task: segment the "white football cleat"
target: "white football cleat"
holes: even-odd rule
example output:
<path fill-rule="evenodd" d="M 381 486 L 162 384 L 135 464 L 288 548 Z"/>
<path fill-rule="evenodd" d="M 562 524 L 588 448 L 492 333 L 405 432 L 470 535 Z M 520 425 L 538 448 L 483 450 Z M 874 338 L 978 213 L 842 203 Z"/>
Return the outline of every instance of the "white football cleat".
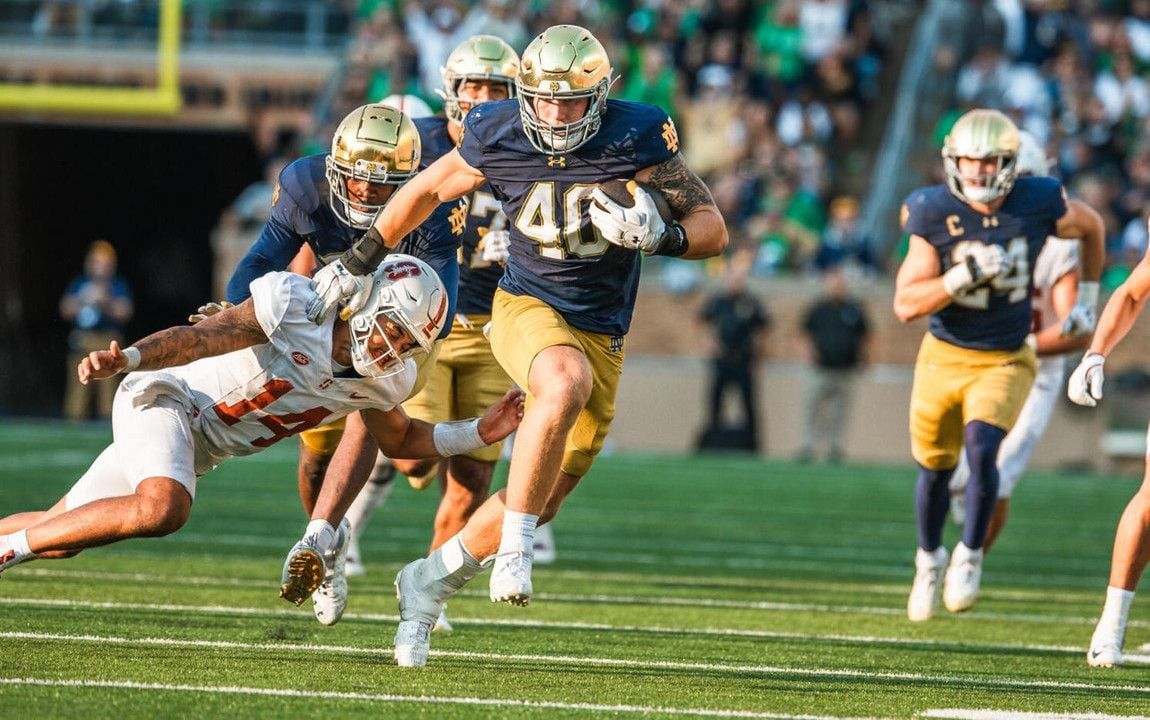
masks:
<path fill-rule="evenodd" d="M 449 633 L 453 631 L 453 627 L 446 616 L 446 605 L 444 605 L 440 612 L 439 616 L 432 630 L 435 632 L 444 633 Z"/>
<path fill-rule="evenodd" d="M 1087 655 L 1088 664 L 1093 667 L 1116 667 L 1122 665 L 1123 659 L 1124 630 L 1109 624 L 1104 626 L 1100 623 L 1094 632 Z"/>
<path fill-rule="evenodd" d="M 966 517 L 965 487 L 957 490 L 951 488 L 950 517 L 954 524 L 960 526 L 964 526 Z"/>
<path fill-rule="evenodd" d="M 401 667 L 422 667 L 426 665 L 430 649 L 430 642 L 431 624 L 422 620 L 400 621 L 397 629 L 394 641 L 394 654 L 397 665 Z"/>
<path fill-rule="evenodd" d="M 430 648 L 430 633 L 441 613 L 444 603 L 439 598 L 439 594 L 446 594 L 450 589 L 441 581 L 426 582 L 422 578 L 427 560 L 419 559 L 410 563 L 400 570 L 395 579 L 395 586 L 401 619 L 395 636 L 394 651 L 397 664 L 402 667 L 421 667 L 426 664 Z"/>
<path fill-rule="evenodd" d="M 945 576 L 943 598 L 943 603 L 949 612 L 963 612 L 972 608 L 979 595 L 983 554 L 982 549 L 972 550 L 960 541 L 955 549 Z"/>
<path fill-rule="evenodd" d="M 919 548 L 915 560 L 916 572 L 911 592 L 908 599 L 907 610 L 908 619 L 913 622 L 921 622 L 931 619 L 936 613 L 941 595 L 943 574 L 947 566 L 949 554 L 945 547 L 940 547 L 932 552 Z"/>
<path fill-rule="evenodd" d="M 324 559 L 328 566 L 323 582 L 312 595 L 313 609 L 316 618 L 321 624 L 329 626 L 337 623 L 341 618 L 346 608 L 349 594 L 346 569 L 351 533 L 350 522 L 344 517 L 337 530 L 337 539 L 332 555 Z"/>
<path fill-rule="evenodd" d="M 492 602 L 504 602 L 518 606 L 525 606 L 529 604 L 532 594 L 531 570 L 533 558 L 529 552 L 515 551 L 497 555 L 495 559 L 489 586 L 489 596 Z"/>
<path fill-rule="evenodd" d="M 300 606 L 320 586 L 326 574 L 325 560 L 317 544 L 318 538 L 314 535 L 308 535 L 297 542 L 289 552 L 281 573 L 281 598 Z"/>
<path fill-rule="evenodd" d="M 548 565 L 554 563 L 556 559 L 556 551 L 554 537 L 550 524 L 545 524 L 536 528 L 532 547 L 533 551 L 533 564 Z"/>

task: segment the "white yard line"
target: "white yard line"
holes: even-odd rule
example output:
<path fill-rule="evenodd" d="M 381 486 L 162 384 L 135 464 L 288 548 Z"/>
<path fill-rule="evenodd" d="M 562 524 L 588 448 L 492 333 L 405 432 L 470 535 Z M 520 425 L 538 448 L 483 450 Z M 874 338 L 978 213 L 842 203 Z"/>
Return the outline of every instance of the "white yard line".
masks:
<path fill-rule="evenodd" d="M 559 602 L 732 609 L 783 612 L 811 612 L 837 614 L 855 614 L 894 617 L 900 617 L 906 613 L 902 607 L 835 605 L 811 603 L 790 603 L 767 601 L 748 601 L 702 598 L 678 598 L 625 595 L 562 593 L 535 593 L 535 599 Z M 87 579 L 126 580 L 142 582 L 166 582 L 178 585 L 189 585 L 251 587 L 271 587 L 270 582 L 240 579 L 156 575 L 143 573 L 99 573 L 93 572 L 29 568 L 15 571 L 43 577 L 75 577 Z M 970 617 L 974 619 L 1041 623 L 1095 625 L 1098 617 L 1011 613 L 980 611 Z M 486 597 L 486 592 L 465 590 L 459 594 L 464 597 Z M 1150 627 L 1150 621 L 1130 620 L 1128 625 L 1135 628 Z M 364 589 L 391 593 L 391 586 L 373 585 Z"/>
<path fill-rule="evenodd" d="M 485 653 L 433 650 L 431 654 L 441 657 L 521 662 L 530 662 L 599 667 L 619 667 L 654 670 L 678 670 L 727 673 L 894 680 L 952 684 L 993 688 L 1042 689 L 1071 689 L 1130 692 L 1150 694 L 1150 686 L 1101 684 L 1077 682 L 1030 680 L 1003 678 L 988 679 L 956 675 L 939 675 L 919 673 L 873 672 L 859 670 L 809 668 L 760 665 L 719 664 L 554 655 Z M 104 644 L 141 645 L 311 652 L 344 653 L 391 656 L 390 648 L 364 648 L 310 644 L 248 643 L 229 641 L 183 640 L 167 638 L 146 638 L 136 639 L 108 636 L 10 632 L 0 634 L 0 638 L 30 640 L 47 640 Z"/>
<path fill-rule="evenodd" d="M 838 716 L 826 716 L 745 711 L 632 705 L 615 705 L 470 697 L 438 697 L 329 691 L 313 691 L 293 689 L 224 686 L 175 685 L 126 681 L 66 680 L 30 678 L 0 678 L 0 684 L 65 688 L 106 688 L 194 693 L 208 693 L 295 698 L 443 705 L 462 705 L 625 713 L 648 714 L 671 714 L 704 717 L 735 718 L 758 718 L 776 720 L 839 720 Z"/>
<path fill-rule="evenodd" d="M 1114 715 L 1095 713 L 1054 713 L 965 709 L 933 709 L 920 712 L 917 716 L 925 718 L 936 718 L 954 720 L 1150 720 L 1147 716 L 1140 715 L 1136 716 Z"/>

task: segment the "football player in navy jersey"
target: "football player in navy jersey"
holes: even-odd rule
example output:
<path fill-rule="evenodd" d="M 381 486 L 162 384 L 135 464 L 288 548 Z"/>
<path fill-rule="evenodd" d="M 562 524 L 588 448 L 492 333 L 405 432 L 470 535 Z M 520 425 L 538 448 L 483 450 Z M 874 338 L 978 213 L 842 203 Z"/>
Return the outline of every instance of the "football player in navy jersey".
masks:
<path fill-rule="evenodd" d="M 406 412 L 418 418 L 437 417 L 445 421 L 471 417 L 468 408 L 477 403 L 487 406 L 489 397 L 502 395 L 513 383 L 492 355 L 490 344 L 481 331 L 490 318 L 492 297 L 504 269 L 507 252 L 506 218 L 487 184 L 469 193 L 467 222 L 458 256 L 460 279 L 457 312 L 452 330 L 441 346 L 439 358 L 424 388 L 404 404 Z M 504 40 L 487 34 L 468 38 L 451 52 L 443 68 L 445 116 L 415 119 L 422 140 L 422 168 L 453 150 L 461 136 L 463 120 L 469 110 L 485 102 L 512 98 L 520 57 Z M 398 460 L 393 463 L 420 490 L 440 475 L 444 494 L 436 518 L 431 551 L 459 532 L 474 511 L 487 497 L 495 464 L 501 454 L 501 442 L 441 464 L 435 458 L 421 461 Z M 387 460 L 381 456 L 371 477 L 348 512 L 353 541 L 349 556 L 349 575 L 360 556 L 357 541 L 372 511 L 382 503 L 389 490 Z M 449 627 L 442 616 L 436 628 Z M 348 433 L 362 432 L 354 422 Z"/>
<path fill-rule="evenodd" d="M 344 118 L 334 133 L 330 153 L 303 157 L 289 164 L 279 176 L 270 219 L 253 245 L 238 264 L 227 286 L 227 302 L 237 305 L 250 297 L 250 283 L 268 272 L 287 269 L 302 248 L 310 248 L 319 263 L 324 265 L 348 250 L 369 225 L 377 212 L 386 205 L 396 188 L 413 178 L 418 171 L 421 155 L 420 136 L 410 117 L 389 106 L 372 103 L 355 109 Z M 440 339 L 449 332 L 457 295 L 458 273 L 456 254 L 462 233 L 461 216 L 466 212 L 465 201 L 438 206 L 428 219 L 404 238 L 399 250 L 423 259 L 438 273 L 448 291 L 447 319 Z M 312 514 L 326 470 L 342 436 L 345 421 L 341 420 L 300 434 L 298 481 L 305 512 Z M 346 600 L 346 584 L 342 577 L 328 577 L 313 597 L 316 616 L 328 625 L 338 619 Z M 435 350 L 421 362 L 421 380 L 434 362 Z M 344 550 L 351 537 L 341 537 L 340 550 Z M 205 306 L 199 318 L 213 309 Z"/>
<path fill-rule="evenodd" d="M 345 273 L 364 274 L 363 258 L 377 262 L 393 244 L 439 204 L 489 184 L 510 220 L 510 258 L 493 301 L 490 340 L 495 356 L 514 381 L 529 392 L 528 409 L 514 445 L 508 485 L 479 508 L 462 531 L 426 558 L 407 565 L 395 579 L 402 617 L 395 641 L 397 662 L 407 667 L 426 664 L 430 631 L 446 599 L 484 568 L 479 561 L 494 558 L 490 589 L 491 600 L 523 605 L 531 598 L 532 541 L 536 524 L 549 520 L 593 463 L 614 415 L 614 399 L 638 284 L 641 253 L 703 259 L 721 253 L 728 241 L 726 228 L 706 185 L 684 165 L 674 124 L 663 110 L 647 104 L 607 100 L 614 73 L 604 47 L 584 28 L 562 24 L 546 29 L 523 51 L 514 101 L 485 103 L 468 112 L 459 148 L 439 159 L 399 191 L 343 265 L 326 271 L 318 302 L 329 308 L 357 290 L 357 283 L 344 281 Z M 665 195 L 675 219 L 662 219 L 650 193 L 636 185 L 632 207 L 623 207 L 597 188 L 607 180 L 635 178 Z"/>
<path fill-rule="evenodd" d="M 998 111 L 978 109 L 961 116 L 945 140 L 943 154 L 947 184 L 923 188 L 909 195 L 901 211 L 911 245 L 897 276 L 894 312 L 904 323 L 929 314 L 930 325 L 917 357 L 910 409 L 912 454 L 920 469 L 915 493 L 918 542 L 915 579 L 908 601 L 909 620 L 925 621 L 935 615 L 940 595 L 950 612 L 970 610 L 978 596 L 985 533 L 998 495 L 998 447 L 1016 421 L 1036 376 L 1035 350 L 1026 340 L 1031 327 L 1033 283 L 1031 271 L 1048 235 L 1080 239 L 1083 278 L 1078 297 L 1063 326 L 1064 335 L 1088 334 L 1093 331 L 1104 245 L 1104 229 L 1099 215 L 1081 202 L 1068 203 L 1060 182 L 1048 177 L 1017 177 L 1019 134 L 1013 123 Z M 970 469 L 963 537 L 951 559 L 941 540 L 950 501 L 948 486 L 964 444 Z"/>

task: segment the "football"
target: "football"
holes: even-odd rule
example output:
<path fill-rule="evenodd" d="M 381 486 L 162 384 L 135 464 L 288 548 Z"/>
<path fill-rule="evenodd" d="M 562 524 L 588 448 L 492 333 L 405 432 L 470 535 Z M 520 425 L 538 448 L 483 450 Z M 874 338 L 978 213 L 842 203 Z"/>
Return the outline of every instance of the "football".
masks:
<path fill-rule="evenodd" d="M 671 222 L 674 218 L 670 205 L 662 192 L 653 186 L 634 179 L 613 179 L 598 185 L 604 194 L 624 208 L 630 208 L 634 206 L 634 187 L 640 187 L 649 193 L 653 198 L 659 214 L 666 223 Z"/>

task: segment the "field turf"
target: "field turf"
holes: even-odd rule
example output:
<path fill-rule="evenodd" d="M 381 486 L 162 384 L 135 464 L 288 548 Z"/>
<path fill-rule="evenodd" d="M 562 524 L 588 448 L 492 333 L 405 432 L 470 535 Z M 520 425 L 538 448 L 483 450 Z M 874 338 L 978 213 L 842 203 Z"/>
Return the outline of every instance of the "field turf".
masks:
<path fill-rule="evenodd" d="M 912 471 L 907 467 L 822 466 L 728 458 L 622 456 L 602 457 L 555 523 L 559 563 L 535 569 L 536 598 L 528 609 L 492 605 L 481 577 L 448 606 L 456 632 L 433 638 L 433 657 L 425 670 L 400 669 L 391 664 L 390 647 L 397 616 L 391 580 L 400 565 L 425 553 L 437 496 L 400 487 L 375 518 L 363 541 L 370 574 L 353 580 L 350 608 L 342 623 L 328 629 L 277 597 L 280 563 L 305 524 L 295 492 L 293 443 L 287 442 L 261 455 L 229 463 L 201 480 L 191 521 L 176 535 L 91 550 L 69 561 L 26 563 L 0 577 L 0 718 L 268 717 L 640 717 L 1026 717 L 1091 713 L 1094 718 L 1150 716 L 1150 593 L 1135 601 L 1126 645 L 1135 662 L 1117 670 L 1091 669 L 1084 652 L 1103 600 L 1115 524 L 1138 479 L 1032 473 L 1017 491 L 1011 524 L 985 566 L 983 598 L 972 612 L 917 625 L 904 619 L 915 545 Z M 58 499 L 110 438 L 107 428 L 0 422 L 0 514 L 47 506 Z"/>

